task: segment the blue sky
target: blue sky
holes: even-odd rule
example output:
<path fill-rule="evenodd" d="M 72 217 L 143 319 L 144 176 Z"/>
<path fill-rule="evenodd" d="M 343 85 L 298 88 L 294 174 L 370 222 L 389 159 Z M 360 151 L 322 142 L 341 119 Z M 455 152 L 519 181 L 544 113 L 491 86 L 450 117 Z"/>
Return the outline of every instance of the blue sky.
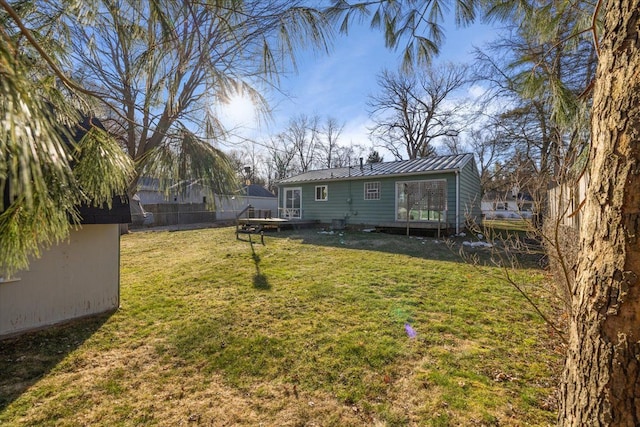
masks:
<path fill-rule="evenodd" d="M 332 116 L 345 126 L 339 141 L 342 146 L 352 143 L 370 146 L 367 128 L 371 125 L 366 105 L 369 95 L 377 92 L 376 75 L 385 68 L 396 70 L 400 62 L 400 53 L 385 49 L 383 35 L 377 30 L 370 30 L 367 24 L 353 26 L 348 35 L 336 35 L 332 50 L 327 54 L 305 52 L 298 58 L 298 73 L 291 73 L 282 77 L 280 87 L 281 93 L 270 91 L 267 95 L 273 110 L 270 122 L 258 124 L 250 102 L 246 100 L 238 99 L 220 109 L 223 121 L 226 125 L 236 128 L 239 135 L 262 142 L 284 128 L 291 117 L 301 114 L 324 117 Z M 445 26 L 446 39 L 440 54 L 433 62 L 470 62 L 472 58 L 470 53 L 474 46 L 479 47 L 496 37 L 497 31 L 488 25 L 478 24 L 465 28 L 458 28 L 450 21 Z M 393 156 L 385 156 L 390 161 Z M 227 148 L 240 148 L 232 145 Z"/>

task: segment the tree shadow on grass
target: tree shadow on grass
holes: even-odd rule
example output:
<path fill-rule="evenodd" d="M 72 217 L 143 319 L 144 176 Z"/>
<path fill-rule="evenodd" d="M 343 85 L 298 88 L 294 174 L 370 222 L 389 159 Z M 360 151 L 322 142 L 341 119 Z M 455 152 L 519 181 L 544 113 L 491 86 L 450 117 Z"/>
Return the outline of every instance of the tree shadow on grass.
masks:
<path fill-rule="evenodd" d="M 500 253 L 503 245 L 491 248 L 481 247 L 469 247 L 464 244 L 480 240 L 475 235 L 469 234 L 462 236 L 451 236 L 438 238 L 427 234 L 423 235 L 413 235 L 409 237 L 405 235 L 379 232 L 364 232 L 356 230 L 328 231 L 312 229 L 286 231 L 272 234 L 273 237 L 299 239 L 305 244 L 354 250 L 360 250 L 382 252 L 438 261 L 452 262 L 468 264 L 472 258 L 474 263 L 493 266 L 496 253 Z M 544 257 L 540 245 L 531 248 L 531 254 L 519 256 L 523 265 L 534 268 L 540 268 L 541 261 Z"/>
<path fill-rule="evenodd" d="M 256 273 L 253 278 L 253 284 L 254 288 L 262 290 L 271 290 L 271 285 L 268 280 L 268 279 L 264 273 L 262 273 L 260 266 L 261 259 L 259 255 L 255 252 L 254 245 L 250 243 L 252 254 L 252 259 L 255 265 Z"/>
<path fill-rule="evenodd" d="M 36 383 L 65 358 L 70 353 L 79 347 L 97 331 L 109 318 L 114 312 L 110 312 L 73 321 L 69 323 L 0 340 L 0 412 L 2 411 L 28 389 Z"/>
<path fill-rule="evenodd" d="M 256 253 L 254 246 L 258 242 L 254 242 L 251 237 L 251 233 L 247 233 L 248 239 L 243 239 L 236 235 L 236 239 L 240 241 L 249 242 L 251 250 L 251 256 L 254 263 L 256 269 L 256 273 L 253 278 L 253 284 L 254 288 L 261 290 L 270 290 L 271 286 L 266 275 L 262 273 L 260 266 L 261 260 L 259 254 Z M 264 235 L 260 234 L 261 239 L 261 243 L 264 247 Z"/>
<path fill-rule="evenodd" d="M 316 229 L 304 229 L 287 231 L 272 234 L 273 237 L 299 239 L 305 244 L 354 250 L 359 250 L 381 252 L 392 254 L 405 255 L 417 258 L 454 262 L 464 262 L 457 252 L 464 238 L 443 238 L 439 239 L 429 236 L 413 236 L 409 237 L 404 235 L 378 232 L 364 232 L 357 230 L 327 231 Z M 453 247 L 446 242 L 454 242 Z"/>

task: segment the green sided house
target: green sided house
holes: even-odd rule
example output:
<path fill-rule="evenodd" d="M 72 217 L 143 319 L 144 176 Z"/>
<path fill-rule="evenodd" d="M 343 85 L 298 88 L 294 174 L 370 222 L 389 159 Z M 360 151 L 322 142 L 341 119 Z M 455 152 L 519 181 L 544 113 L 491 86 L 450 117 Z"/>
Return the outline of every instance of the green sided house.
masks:
<path fill-rule="evenodd" d="M 481 188 L 479 174 L 472 154 L 461 154 L 391 162 L 384 162 L 348 167 L 312 171 L 281 180 L 278 184 L 279 217 L 291 220 L 314 221 L 324 224 L 354 225 L 384 228 L 406 228 L 439 229 L 457 233 L 463 230 L 468 219 L 479 221 L 481 217 Z"/>

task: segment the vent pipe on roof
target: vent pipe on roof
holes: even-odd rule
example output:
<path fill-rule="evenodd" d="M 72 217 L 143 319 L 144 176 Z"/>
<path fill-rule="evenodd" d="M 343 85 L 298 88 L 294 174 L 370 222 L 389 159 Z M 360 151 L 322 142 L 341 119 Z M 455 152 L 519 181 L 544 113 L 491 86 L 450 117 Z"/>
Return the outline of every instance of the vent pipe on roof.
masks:
<path fill-rule="evenodd" d="M 360 168 L 362 172 L 364 167 L 363 164 L 363 157 L 361 157 L 359 158 L 360 164 Z"/>

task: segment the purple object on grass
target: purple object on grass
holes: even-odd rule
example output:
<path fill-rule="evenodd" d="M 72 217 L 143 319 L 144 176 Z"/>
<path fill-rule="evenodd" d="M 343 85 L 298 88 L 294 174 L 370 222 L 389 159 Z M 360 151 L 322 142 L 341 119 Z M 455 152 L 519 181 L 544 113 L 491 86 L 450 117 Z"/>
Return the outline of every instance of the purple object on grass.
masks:
<path fill-rule="evenodd" d="M 405 323 L 404 327 L 407 334 L 409 338 L 415 338 L 417 335 L 417 333 L 412 327 L 409 323 Z"/>

